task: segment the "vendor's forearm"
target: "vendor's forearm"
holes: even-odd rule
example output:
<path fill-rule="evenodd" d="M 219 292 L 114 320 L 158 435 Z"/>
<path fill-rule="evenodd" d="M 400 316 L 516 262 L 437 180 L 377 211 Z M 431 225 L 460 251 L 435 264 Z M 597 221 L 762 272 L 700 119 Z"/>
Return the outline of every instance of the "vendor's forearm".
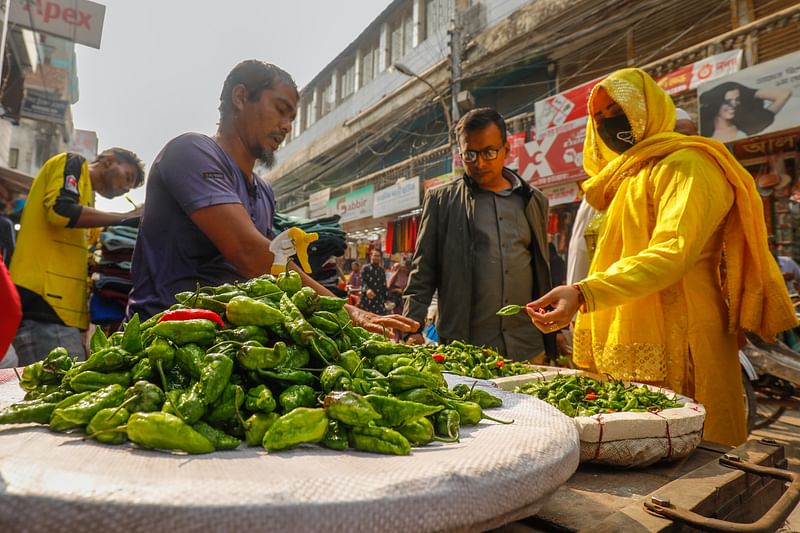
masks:
<path fill-rule="evenodd" d="M 80 228 L 85 228 L 102 227 L 116 224 L 131 217 L 131 213 L 114 213 L 106 212 L 87 206 L 82 206 L 80 213 L 73 227 Z"/>

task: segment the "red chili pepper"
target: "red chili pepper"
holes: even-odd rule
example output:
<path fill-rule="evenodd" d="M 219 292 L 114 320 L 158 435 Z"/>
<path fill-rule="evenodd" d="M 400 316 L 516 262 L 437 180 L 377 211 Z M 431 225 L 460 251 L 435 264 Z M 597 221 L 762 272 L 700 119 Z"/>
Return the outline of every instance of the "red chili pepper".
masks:
<path fill-rule="evenodd" d="M 213 311 L 205 309 L 178 309 L 165 312 L 157 322 L 174 321 L 180 321 L 194 319 L 204 319 L 212 321 L 224 328 L 224 323 L 219 315 Z"/>
<path fill-rule="evenodd" d="M 496 362 L 497 369 L 498 368 L 502 368 L 505 364 L 504 360 L 501 359 Z"/>
<path fill-rule="evenodd" d="M 442 354 L 438 353 L 434 353 L 432 356 L 432 357 L 436 362 L 441 364 L 442 363 L 445 361 L 445 356 Z"/>
<path fill-rule="evenodd" d="M 591 401 L 596 400 L 597 396 L 595 392 L 594 391 L 590 391 L 586 394 L 585 398 L 587 401 Z"/>

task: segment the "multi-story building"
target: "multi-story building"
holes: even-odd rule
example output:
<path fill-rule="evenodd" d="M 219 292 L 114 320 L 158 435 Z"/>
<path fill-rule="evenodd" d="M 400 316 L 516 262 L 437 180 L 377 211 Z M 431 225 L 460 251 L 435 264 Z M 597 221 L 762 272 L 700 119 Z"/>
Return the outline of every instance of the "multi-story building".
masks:
<path fill-rule="evenodd" d="M 586 84 L 621 67 L 640 66 L 665 83 L 678 105 L 697 118 L 697 82 L 727 76 L 764 64 L 784 66 L 788 85 L 800 68 L 795 52 L 800 50 L 800 6 L 794 0 L 471 0 L 395 0 L 301 91 L 299 113 L 292 133 L 279 153 L 279 163 L 267 176 L 276 191 L 279 209 L 314 216 L 338 212 L 354 241 L 361 240 L 399 253 L 412 250 L 415 233 L 414 215 L 423 189 L 451 179 L 459 164 L 451 149 L 447 126 L 467 107 L 495 106 L 509 121 L 515 158 L 507 162 L 551 196 L 551 237 L 563 253 L 578 195 L 577 182 L 585 177 L 580 167 L 583 128 L 567 127 L 585 116 Z M 731 142 L 731 147 L 756 175 L 780 153 L 780 169 L 795 180 L 799 117 L 785 128 L 772 133 L 769 147 L 755 134 Z M 795 223 L 782 215 L 793 187 L 766 196 L 773 230 Z M 793 228 L 781 238 L 788 245 L 793 239 Z M 551 164 L 536 163 L 544 156 Z"/>

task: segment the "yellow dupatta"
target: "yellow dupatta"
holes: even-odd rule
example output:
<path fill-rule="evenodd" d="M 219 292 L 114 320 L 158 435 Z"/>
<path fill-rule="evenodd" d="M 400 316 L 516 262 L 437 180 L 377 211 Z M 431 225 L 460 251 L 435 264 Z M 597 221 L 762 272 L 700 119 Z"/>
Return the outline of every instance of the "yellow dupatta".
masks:
<path fill-rule="evenodd" d="M 619 306 L 613 313 L 592 320 L 593 311 L 610 307 L 607 302 L 594 299 L 590 288 L 594 279 L 599 279 L 620 260 L 635 257 L 649 248 L 652 228 L 647 219 L 647 205 L 630 206 L 630 198 L 634 192 L 633 187 L 644 187 L 653 168 L 661 160 L 679 150 L 686 149 L 686 157 L 711 159 L 724 176 L 733 192 L 734 202 L 724 222 L 724 255 L 726 267 L 726 299 L 729 310 L 728 332 L 734 333 L 742 329 L 754 332 L 766 339 L 796 325 L 797 321 L 778 267 L 769 251 L 761 201 L 752 178 L 720 142 L 711 139 L 674 133 L 675 109 L 671 98 L 641 69 L 629 68 L 615 72 L 594 88 L 589 99 L 589 116 L 584 151 L 584 168 L 591 177 L 582 185 L 587 201 L 598 210 L 609 210 L 587 278 L 583 284 L 589 314 L 579 316 L 576 334 L 575 359 L 580 366 L 590 366 L 600 350 L 608 362 L 625 356 L 642 360 L 653 357 L 662 360 L 650 374 L 635 377 L 652 381 L 662 381 L 667 378 L 666 361 L 675 361 L 677 353 L 686 346 L 669 346 L 669 319 L 663 313 L 662 300 L 642 287 L 635 294 L 621 295 L 610 305 Z M 631 124 L 636 144 L 619 156 L 604 145 L 597 132 L 593 111 L 600 87 L 623 109 Z M 613 346 L 605 345 L 609 329 L 616 329 Z"/>

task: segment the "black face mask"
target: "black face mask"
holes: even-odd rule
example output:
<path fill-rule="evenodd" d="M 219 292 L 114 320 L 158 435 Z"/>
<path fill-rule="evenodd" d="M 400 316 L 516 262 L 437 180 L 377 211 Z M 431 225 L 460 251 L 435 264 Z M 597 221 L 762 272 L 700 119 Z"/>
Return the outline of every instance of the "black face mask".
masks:
<path fill-rule="evenodd" d="M 615 152 L 621 154 L 631 147 L 635 142 L 631 126 L 627 118 L 623 113 L 614 117 L 603 119 L 597 126 L 597 130 L 600 137 L 609 148 Z"/>

